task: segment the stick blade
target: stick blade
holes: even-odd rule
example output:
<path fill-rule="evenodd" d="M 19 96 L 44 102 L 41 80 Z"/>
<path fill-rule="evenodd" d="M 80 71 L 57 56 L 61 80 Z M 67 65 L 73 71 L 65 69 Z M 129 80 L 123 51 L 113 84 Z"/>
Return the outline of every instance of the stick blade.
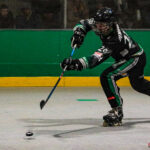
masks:
<path fill-rule="evenodd" d="M 43 106 L 44 108 L 45 102 L 43 99 L 40 103 L 40 107 L 42 110 Z"/>

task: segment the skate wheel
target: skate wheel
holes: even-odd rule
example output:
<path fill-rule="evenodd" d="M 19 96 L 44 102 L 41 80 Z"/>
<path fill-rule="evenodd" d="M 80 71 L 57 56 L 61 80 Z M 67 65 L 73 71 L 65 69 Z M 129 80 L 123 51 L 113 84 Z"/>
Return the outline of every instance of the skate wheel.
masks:
<path fill-rule="evenodd" d="M 105 120 L 103 123 L 103 127 L 113 127 L 122 126 L 122 122 L 116 123 L 112 125 L 108 124 Z"/>
<path fill-rule="evenodd" d="M 103 127 L 108 127 L 109 126 L 107 122 L 105 120 L 103 123 Z"/>
<path fill-rule="evenodd" d="M 113 125 L 115 126 L 122 126 L 122 122 L 120 122 L 115 124 Z"/>

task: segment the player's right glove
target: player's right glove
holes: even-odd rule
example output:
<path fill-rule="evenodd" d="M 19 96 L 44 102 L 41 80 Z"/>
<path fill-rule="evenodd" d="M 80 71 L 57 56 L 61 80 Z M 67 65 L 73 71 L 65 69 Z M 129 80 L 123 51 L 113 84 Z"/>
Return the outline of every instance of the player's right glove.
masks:
<path fill-rule="evenodd" d="M 78 48 L 81 46 L 84 40 L 85 34 L 86 34 L 84 30 L 83 29 L 78 27 L 74 32 L 73 36 L 71 38 L 71 47 L 74 47 L 76 44 Z"/>
<path fill-rule="evenodd" d="M 67 65 L 66 71 L 67 70 L 77 70 L 81 71 L 83 68 L 82 64 L 79 60 L 79 59 L 65 58 L 61 64 L 60 65 L 63 70 Z"/>

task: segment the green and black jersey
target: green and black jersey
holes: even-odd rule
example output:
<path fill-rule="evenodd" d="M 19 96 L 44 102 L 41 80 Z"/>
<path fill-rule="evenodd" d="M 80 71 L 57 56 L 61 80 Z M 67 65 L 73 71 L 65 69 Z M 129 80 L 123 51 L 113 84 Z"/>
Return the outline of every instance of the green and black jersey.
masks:
<path fill-rule="evenodd" d="M 92 55 L 88 57 L 80 58 L 81 62 L 83 62 L 84 68 L 92 68 L 96 66 L 101 63 L 109 57 L 113 57 L 117 63 L 118 62 L 124 60 L 129 60 L 130 58 L 138 56 L 142 54 L 143 53 L 143 49 L 130 37 L 127 34 L 124 30 L 120 28 L 118 24 L 116 23 L 113 24 L 113 29 L 108 35 L 104 35 L 99 32 L 101 31 L 98 31 L 95 25 L 95 22 L 93 18 L 89 19 L 82 20 L 75 26 L 73 30 L 75 30 L 78 28 L 82 28 L 85 32 L 86 33 L 92 30 L 96 33 L 95 34 L 99 36 L 102 42 L 102 47 L 99 49 Z"/>

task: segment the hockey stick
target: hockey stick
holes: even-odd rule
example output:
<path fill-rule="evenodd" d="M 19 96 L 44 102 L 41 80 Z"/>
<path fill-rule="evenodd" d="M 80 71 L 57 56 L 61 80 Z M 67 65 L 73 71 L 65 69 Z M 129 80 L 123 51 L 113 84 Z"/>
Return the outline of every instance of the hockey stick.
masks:
<path fill-rule="evenodd" d="M 52 90 L 51 91 L 46 99 L 47 100 L 41 100 L 40 105 L 41 110 L 42 109 L 48 101 L 56 88 L 64 73 L 66 71 L 67 65 L 66 65 L 61 74 L 59 77 L 59 78 L 56 83 Z M 72 57 L 74 53 L 76 46 L 77 45 L 75 45 L 72 50 L 70 57 Z"/>

